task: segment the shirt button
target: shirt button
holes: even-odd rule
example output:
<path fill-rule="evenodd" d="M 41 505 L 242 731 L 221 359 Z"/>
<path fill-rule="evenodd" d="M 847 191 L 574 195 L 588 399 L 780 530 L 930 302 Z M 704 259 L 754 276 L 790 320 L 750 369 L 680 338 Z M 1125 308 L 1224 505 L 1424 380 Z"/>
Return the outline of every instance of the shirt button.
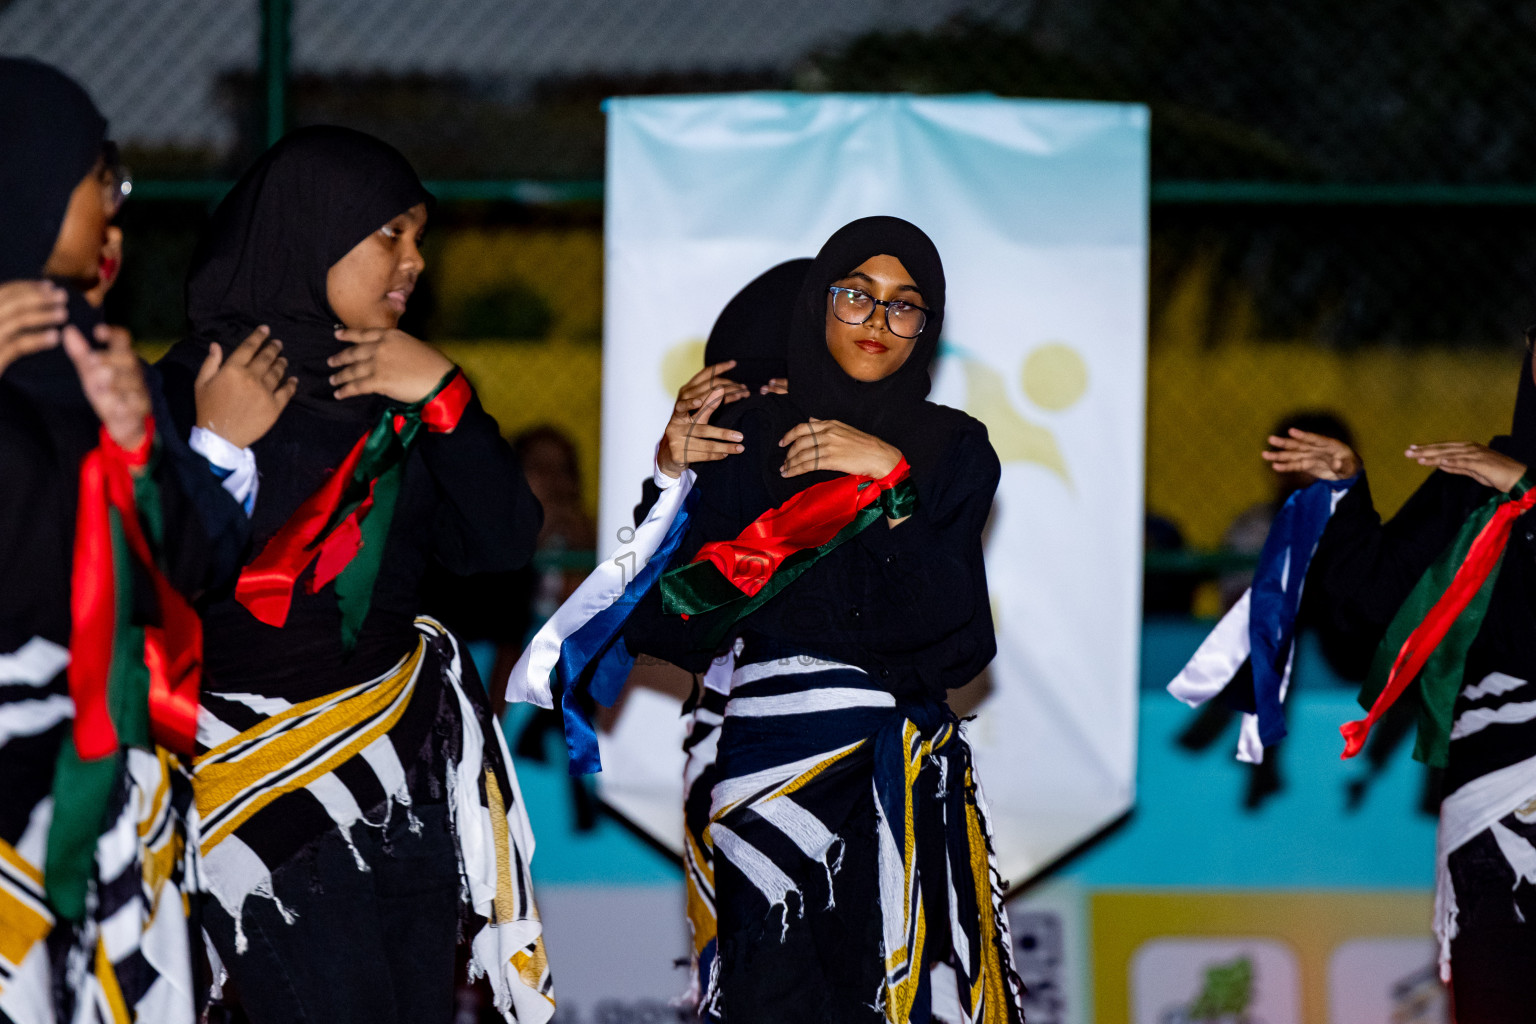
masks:
<path fill-rule="evenodd" d="M 890 674 L 889 669 L 883 668 L 880 671 L 880 676 L 883 678 L 888 678 Z"/>
<path fill-rule="evenodd" d="M 850 617 L 854 619 L 860 618 L 860 610 L 856 605 L 850 609 Z"/>

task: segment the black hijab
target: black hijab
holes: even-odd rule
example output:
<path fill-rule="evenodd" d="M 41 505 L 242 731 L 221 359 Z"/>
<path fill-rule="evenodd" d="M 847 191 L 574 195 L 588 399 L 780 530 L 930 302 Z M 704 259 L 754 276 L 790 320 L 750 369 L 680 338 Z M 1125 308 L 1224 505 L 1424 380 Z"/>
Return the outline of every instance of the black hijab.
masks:
<path fill-rule="evenodd" d="M 1536 466 L 1536 382 L 1532 375 L 1532 353 L 1529 347 L 1522 363 L 1511 431 L 1509 435 L 1497 439 L 1492 447 L 1529 466 Z M 1528 331 L 1528 339 L 1536 335 L 1536 327 Z"/>
<path fill-rule="evenodd" d="M 58 70 L 29 58 L 0 57 L 0 170 L 0 223 L 5 225 L 5 242 L 0 247 L 0 282 L 40 277 L 57 239 L 73 190 L 94 166 L 102 151 L 107 123 L 82 87 Z"/>
<path fill-rule="evenodd" d="M 813 261 L 807 257 L 775 265 L 751 281 L 726 304 L 713 325 L 705 348 L 704 363 L 710 366 L 733 358 L 738 364 L 726 374 L 728 378 L 756 391 L 773 379 L 787 377 L 786 342 L 793 313 L 806 273 Z"/>
<path fill-rule="evenodd" d="M 5 240 L 0 246 L 0 282 L 40 278 L 56 242 L 74 189 L 91 171 L 103 152 L 107 123 L 83 88 L 57 69 L 29 58 L 0 57 L 0 224 L 5 226 Z M 57 413 L 88 408 L 75 371 L 60 345 L 17 361 L 6 372 L 4 382 L 33 396 L 39 406 Z M 89 339 L 100 318 L 73 282 L 59 282 L 68 289 L 68 319 Z M 87 444 L 94 435 L 94 419 L 80 420 L 80 429 Z M 77 417 L 65 416 L 70 426 Z"/>
<path fill-rule="evenodd" d="M 939 252 L 925 233 L 909 222 L 895 217 L 877 216 L 853 221 L 833 233 L 805 272 L 791 317 L 787 357 L 790 395 L 749 399 L 727 407 L 715 421 L 729 428 L 754 411 L 767 411 L 769 430 L 779 432 L 763 447 L 765 462 L 760 469 L 770 497 L 781 503 L 794 493 L 839 475 L 824 471 L 784 479 L 779 473 L 785 451 L 777 446 L 778 436 L 810 418 L 838 420 L 896 446 L 903 452 L 919 484 L 936 469 L 955 434 L 971 421 L 965 413 L 925 400 L 930 388 L 930 367 L 936 355 L 944 317 L 945 279 Z M 896 372 L 881 380 L 864 383 L 849 376 L 838 364 L 827 346 L 825 324 L 828 289 L 871 257 L 888 254 L 901 261 L 921 293 L 929 317 L 907 360 Z"/>
<path fill-rule="evenodd" d="M 343 127 L 317 126 L 294 130 L 261 156 L 219 205 L 193 259 L 186 290 L 190 334 L 166 358 L 196 372 L 214 341 L 227 353 L 261 323 L 269 326 L 300 385 L 292 404 L 327 418 L 372 423 L 387 402 L 382 397 L 367 396 L 340 401 L 334 399 L 327 359 L 347 346 L 333 337 L 338 320 L 327 302 L 326 272 L 364 238 L 416 204 L 433 202 L 411 166 L 397 150 L 377 138 Z"/>

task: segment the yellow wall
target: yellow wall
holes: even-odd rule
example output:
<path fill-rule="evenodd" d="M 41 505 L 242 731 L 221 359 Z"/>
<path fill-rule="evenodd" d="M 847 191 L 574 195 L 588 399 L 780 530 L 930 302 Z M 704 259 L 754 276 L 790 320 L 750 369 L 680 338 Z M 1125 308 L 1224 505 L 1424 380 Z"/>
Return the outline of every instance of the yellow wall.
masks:
<path fill-rule="evenodd" d="M 513 344 L 485 340 L 480 342 L 439 342 L 438 347 L 463 368 L 475 386 L 486 409 L 496 418 L 507 437 L 534 426 L 548 424 L 558 427 L 574 440 L 578 448 L 584 499 L 588 510 L 595 518 L 597 502 L 601 380 L 601 355 L 598 346 L 557 341 Z M 658 439 L 665 424 L 654 425 Z"/>
<path fill-rule="evenodd" d="M 1241 510 L 1272 495 L 1269 471 L 1260 458 L 1268 432 L 1283 415 L 1301 408 L 1335 410 L 1352 426 L 1379 507 L 1385 514 L 1397 509 L 1428 472 L 1402 455 L 1408 444 L 1445 440 L 1484 440 L 1509 428 L 1522 349 L 1518 340 L 1498 350 L 1375 347 L 1354 353 L 1337 353 L 1303 340 L 1257 340 L 1251 335 L 1251 318 L 1240 311 L 1219 329 L 1214 343 L 1206 344 L 1211 288 L 1207 268 L 1195 267 L 1154 317 L 1148 371 L 1147 508 L 1179 523 L 1192 547 L 1217 547 L 1223 530 Z"/>

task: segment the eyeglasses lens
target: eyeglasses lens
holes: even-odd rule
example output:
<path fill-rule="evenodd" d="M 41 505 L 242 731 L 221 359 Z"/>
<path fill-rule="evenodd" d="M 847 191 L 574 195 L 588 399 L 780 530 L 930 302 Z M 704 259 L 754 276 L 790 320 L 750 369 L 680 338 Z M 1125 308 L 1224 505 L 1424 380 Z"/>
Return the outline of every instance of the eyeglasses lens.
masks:
<path fill-rule="evenodd" d="M 888 326 L 893 333 L 905 338 L 915 338 L 922 332 L 926 319 L 925 313 L 916 307 L 899 303 L 894 303 L 887 307 Z"/>
<path fill-rule="evenodd" d="M 852 289 L 839 289 L 834 292 L 833 312 L 840 320 L 853 325 L 861 324 L 868 320 L 874 309 L 873 299 L 867 294 Z"/>

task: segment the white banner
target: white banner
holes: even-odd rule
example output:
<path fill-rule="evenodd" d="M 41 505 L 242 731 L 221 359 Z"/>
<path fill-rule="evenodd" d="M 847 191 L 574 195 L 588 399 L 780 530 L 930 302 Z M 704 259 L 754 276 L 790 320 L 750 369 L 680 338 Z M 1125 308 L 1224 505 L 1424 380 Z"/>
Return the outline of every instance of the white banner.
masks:
<path fill-rule="evenodd" d="M 1135 105 L 1003 100 L 990 97 L 747 94 L 609 100 L 601 527 L 605 555 L 621 542 L 678 385 L 702 365 L 703 339 L 724 303 L 756 274 L 785 259 L 813 256 L 836 227 L 861 216 L 889 213 L 913 221 L 933 238 L 944 260 L 948 289 L 943 346 L 932 397 L 985 421 L 1004 469 L 986 545 L 999 654 L 985 678 L 955 697 L 957 711 L 979 710 L 968 730 L 996 828 L 1000 868 L 1017 885 L 1124 813 L 1133 803 L 1141 578 L 1147 243 L 1147 110 Z M 604 798 L 668 846 L 681 848 L 681 734 L 675 697 L 633 692 L 603 740 Z"/>

